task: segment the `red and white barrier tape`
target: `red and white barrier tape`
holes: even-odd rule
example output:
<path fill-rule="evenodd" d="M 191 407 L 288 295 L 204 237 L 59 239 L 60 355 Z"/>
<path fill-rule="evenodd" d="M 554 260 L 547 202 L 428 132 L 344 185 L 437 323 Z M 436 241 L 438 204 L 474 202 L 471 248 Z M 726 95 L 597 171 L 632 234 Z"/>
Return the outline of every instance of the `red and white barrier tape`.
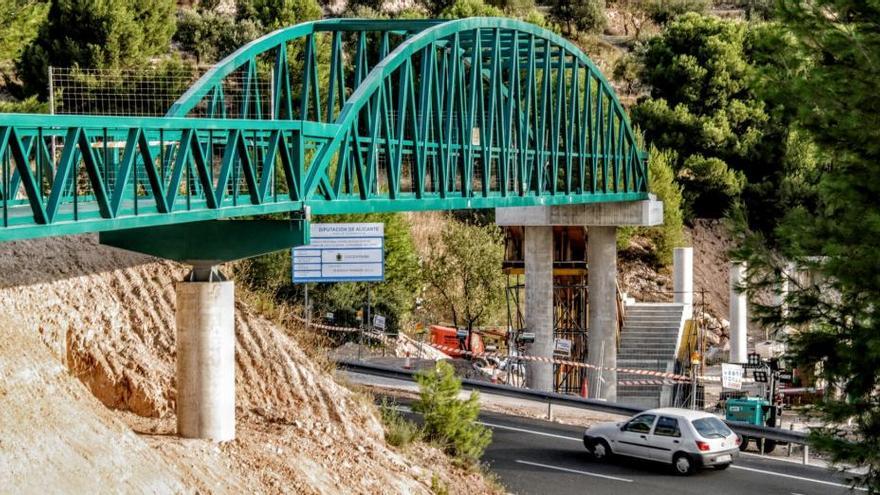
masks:
<path fill-rule="evenodd" d="M 693 379 L 689 376 L 666 372 L 626 368 L 605 368 L 587 363 L 536 356 L 521 356 L 515 358 L 522 361 L 542 362 L 552 364 L 565 365 L 578 368 L 615 370 L 619 373 L 626 373 L 661 378 L 665 380 L 618 380 L 618 386 L 659 385 L 665 385 L 684 382 L 689 382 Z M 432 347 L 446 353 L 454 352 L 474 358 L 486 358 L 505 359 L 509 357 L 503 354 L 487 352 L 475 352 L 441 344 L 426 343 Z M 354 327 L 342 327 L 310 322 L 309 325 L 322 330 L 351 333 L 360 333 L 362 329 Z M 391 341 L 383 333 L 363 330 L 369 336 L 387 344 Z M 721 377 L 700 375 L 697 380 L 709 382 L 721 382 Z M 294 314 L 295 319 L 305 324 L 307 320 Z"/>

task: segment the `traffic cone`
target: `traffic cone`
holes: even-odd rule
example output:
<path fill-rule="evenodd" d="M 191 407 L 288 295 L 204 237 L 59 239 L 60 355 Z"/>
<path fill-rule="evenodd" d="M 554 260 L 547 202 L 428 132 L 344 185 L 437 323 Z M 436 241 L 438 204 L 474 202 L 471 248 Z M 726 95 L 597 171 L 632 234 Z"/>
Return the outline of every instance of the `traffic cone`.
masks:
<path fill-rule="evenodd" d="M 587 383 L 586 379 L 582 379 L 582 383 L 581 387 L 580 394 L 582 398 L 587 398 L 588 396 L 588 392 Z"/>
<path fill-rule="evenodd" d="M 410 353 L 408 350 L 405 358 L 404 369 L 411 369 L 412 367 Z"/>

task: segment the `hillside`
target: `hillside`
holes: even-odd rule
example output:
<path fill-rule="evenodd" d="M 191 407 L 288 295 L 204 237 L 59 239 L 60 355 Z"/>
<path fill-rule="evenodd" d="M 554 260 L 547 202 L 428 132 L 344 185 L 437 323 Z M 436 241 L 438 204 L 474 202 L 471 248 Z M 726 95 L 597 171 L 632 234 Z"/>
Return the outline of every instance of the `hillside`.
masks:
<path fill-rule="evenodd" d="M 433 475 L 452 490 L 492 492 L 479 475 L 460 472 L 434 448 L 418 447 L 411 453 L 393 451 L 384 442 L 382 426 L 370 399 L 337 383 L 330 374 L 311 361 L 291 336 L 238 301 L 236 309 L 236 376 L 238 439 L 220 445 L 174 437 L 174 284 L 186 271 L 180 265 L 101 246 L 92 235 L 8 243 L 0 245 L 0 313 L 8 320 L 0 344 L 0 440 L 5 446 L 0 452 L 0 485 L 13 491 L 107 491 L 233 493 L 429 493 Z"/>

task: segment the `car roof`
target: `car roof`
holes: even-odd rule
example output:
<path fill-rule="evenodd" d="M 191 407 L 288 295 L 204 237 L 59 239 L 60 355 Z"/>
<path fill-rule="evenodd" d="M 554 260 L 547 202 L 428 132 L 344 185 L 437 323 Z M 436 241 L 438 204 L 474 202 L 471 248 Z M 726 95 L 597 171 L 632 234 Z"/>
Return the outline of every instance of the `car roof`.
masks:
<path fill-rule="evenodd" d="M 679 408 L 666 407 L 668 408 L 660 408 L 643 411 L 641 414 L 654 414 L 681 417 L 691 421 L 693 420 L 711 417 L 715 417 L 713 414 L 701 411 Z"/>

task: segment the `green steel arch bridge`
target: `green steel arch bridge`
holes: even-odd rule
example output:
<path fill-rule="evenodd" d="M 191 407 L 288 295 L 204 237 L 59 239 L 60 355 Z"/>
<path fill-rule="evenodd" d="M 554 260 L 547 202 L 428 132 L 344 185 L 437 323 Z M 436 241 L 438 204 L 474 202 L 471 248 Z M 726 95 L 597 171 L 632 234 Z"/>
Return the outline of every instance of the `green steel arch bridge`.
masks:
<path fill-rule="evenodd" d="M 571 42 L 534 25 L 503 18 L 473 18 L 458 20 L 379 20 L 335 19 L 310 22 L 275 31 L 244 46 L 212 67 L 159 118 L 64 115 L 0 114 L 1 209 L 0 241 L 100 231 L 102 242 L 176 259 L 233 259 L 307 242 L 308 212 L 320 214 L 474 208 L 632 201 L 648 198 L 646 156 L 614 91 L 590 59 Z M 227 219 L 289 212 L 291 220 Z"/>

